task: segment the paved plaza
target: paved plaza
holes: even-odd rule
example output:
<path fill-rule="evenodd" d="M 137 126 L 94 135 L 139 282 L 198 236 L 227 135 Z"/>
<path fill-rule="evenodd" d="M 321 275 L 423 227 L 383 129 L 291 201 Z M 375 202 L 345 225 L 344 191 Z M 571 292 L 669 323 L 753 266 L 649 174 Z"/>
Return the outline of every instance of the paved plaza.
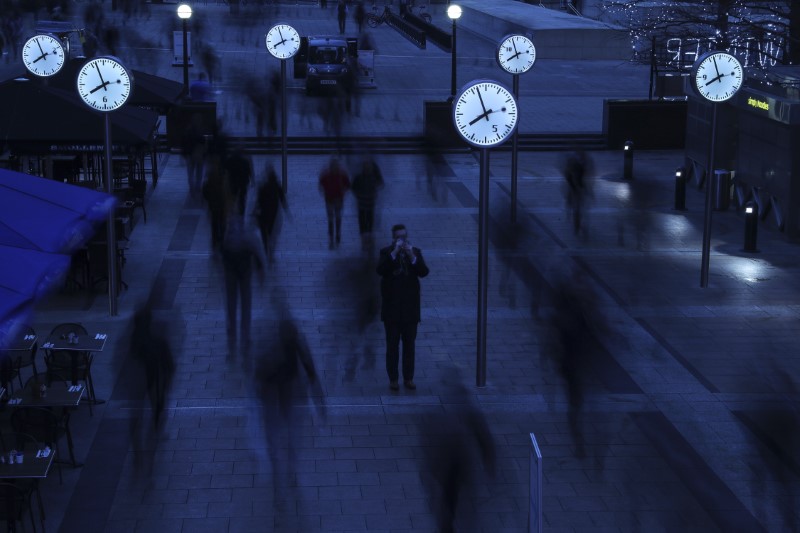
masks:
<path fill-rule="evenodd" d="M 479 163 L 476 153 L 445 153 L 429 184 L 424 155 L 375 155 L 387 183 L 379 198 L 377 243 L 388 245 L 391 225 L 404 222 L 432 272 L 422 282 L 422 316 L 417 343 L 417 391 L 390 392 L 384 364 L 384 331 L 378 320 L 356 335 L 356 295 L 380 278 L 363 267 L 354 200 L 347 198 L 341 248 L 328 250 L 325 207 L 317 188 L 318 173 L 331 154 L 290 156 L 288 164 L 288 217 L 284 219 L 274 265 L 254 287 L 253 346 L 249 353 L 227 354 L 222 267 L 212 251 L 205 205 L 189 196 L 184 163 L 179 154 L 161 154 L 158 186 L 147 194 L 147 223 L 137 214 L 123 275 L 128 287 L 119 298 L 119 317 L 109 317 L 107 294 L 63 291 L 39 307 L 33 324 L 40 333 L 64 321 L 81 321 L 89 331 L 108 332 L 113 345 L 95 358 L 93 372 L 97 395 L 107 403 L 75 412 L 71 422 L 80 468 L 64 467 L 62 485 L 54 474 L 42 485 L 49 530 L 65 532 L 436 532 L 435 512 L 442 501 L 426 465 L 437 420 L 463 412 L 462 385 L 486 418 L 496 448 L 494 472 L 487 471 L 476 456 L 470 484 L 459 501 L 457 531 L 528 532 L 531 433 L 542 451 L 544 530 L 549 532 L 798 531 L 799 465 L 797 425 L 799 251 L 768 223 L 760 228 L 757 254 L 742 253 L 744 220 L 734 209 L 714 213 L 709 287 L 699 288 L 704 192 L 689 184 L 686 211 L 673 211 L 674 170 L 684 162 L 682 151 L 636 152 L 633 181 L 623 181 L 620 151 L 594 151 L 586 234 L 574 235 L 564 200 L 563 152 L 523 152 L 519 160 L 519 224 L 509 224 L 511 153 L 491 153 L 487 386 L 475 387 Z M 601 132 L 603 98 L 647 97 L 647 69 L 618 61 L 540 61 L 522 84 L 522 132 Z M 386 26 L 376 29 L 378 88 L 363 97 L 361 116 L 349 119 L 345 132 L 365 135 L 420 134 L 423 100 L 447 97 L 450 55 L 433 47 L 421 52 Z M 294 462 L 276 491 L 268 441 L 275 428 L 265 423 L 254 371 L 273 343 L 276 327 L 275 288 L 281 288 L 293 316 L 308 341 L 321 387 L 295 397 Z M 589 351 L 583 422 L 585 453 L 580 454 L 570 429 L 567 388 L 549 347 L 554 292 L 565 279 L 577 279 L 595 302 L 597 328 L 585 332 Z M 133 312 L 148 300 L 167 327 L 177 363 L 164 434 L 148 436 L 150 415 L 128 351 Z M 239 33 L 226 30 L 227 6 L 207 4 L 209 27 L 226 68 L 217 86 L 220 112 L 231 135 L 246 135 L 256 127 L 239 95 L 237 66 L 264 74 L 272 67 L 265 51 L 243 44 L 257 41 L 260 25 Z M 159 36 L 175 6 L 152 6 L 150 22 L 135 19 L 129 23 L 156 46 L 130 56 L 135 68 L 180 79 Z M 465 31 L 461 69 L 463 80 L 497 76 L 492 43 Z M 284 5 L 277 16 L 313 32 L 335 32 L 334 14 L 306 5 Z M 308 136 L 321 126 L 307 114 L 298 82 L 293 82 L 289 132 Z M 280 159 L 253 156 L 257 172 Z M 355 168 L 358 156 L 346 156 L 347 168 Z"/>

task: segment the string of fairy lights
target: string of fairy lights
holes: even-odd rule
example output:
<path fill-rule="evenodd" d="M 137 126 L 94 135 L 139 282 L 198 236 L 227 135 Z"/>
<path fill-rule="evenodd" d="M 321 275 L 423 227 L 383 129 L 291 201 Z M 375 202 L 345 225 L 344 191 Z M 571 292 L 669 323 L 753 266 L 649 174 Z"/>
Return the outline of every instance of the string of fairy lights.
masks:
<path fill-rule="evenodd" d="M 707 51 L 723 49 L 737 56 L 750 75 L 761 78 L 767 83 L 794 84 L 793 78 L 788 81 L 776 80 L 768 74 L 771 66 L 791 63 L 787 46 L 800 46 L 800 36 L 790 36 L 789 29 L 790 9 L 800 9 L 799 0 L 770 1 L 766 0 L 728 0 L 714 1 L 692 0 L 603 0 L 606 18 L 629 29 L 634 61 L 651 62 L 654 53 L 660 69 L 689 71 L 695 59 Z M 792 2 L 799 3 L 794 8 Z"/>

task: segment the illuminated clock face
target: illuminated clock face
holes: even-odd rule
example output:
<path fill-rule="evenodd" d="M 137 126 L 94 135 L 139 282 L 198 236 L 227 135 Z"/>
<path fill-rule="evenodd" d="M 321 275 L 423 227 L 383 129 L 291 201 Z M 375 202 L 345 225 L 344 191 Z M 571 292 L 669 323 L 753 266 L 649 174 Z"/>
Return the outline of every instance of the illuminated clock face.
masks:
<path fill-rule="evenodd" d="M 49 77 L 59 72 L 65 63 L 65 52 L 64 47 L 59 39 L 51 35 L 43 34 L 34 36 L 26 41 L 22 49 L 22 57 L 25 67 L 36 76 Z"/>
<path fill-rule="evenodd" d="M 744 72 L 741 64 L 735 56 L 722 52 L 710 52 L 700 57 L 692 68 L 692 82 L 696 91 L 701 97 L 713 102 L 725 102 L 734 96 L 742 86 L 744 78 Z"/>
<path fill-rule="evenodd" d="M 270 29 L 266 37 L 266 46 L 268 51 L 275 57 L 279 59 L 288 59 L 294 56 L 300 48 L 300 37 L 298 33 L 292 26 L 285 24 L 277 24 Z"/>
<path fill-rule="evenodd" d="M 510 74 L 518 75 L 527 72 L 534 64 L 536 57 L 536 51 L 533 42 L 528 38 L 522 35 L 510 35 L 503 40 L 500 44 L 497 51 L 497 59 L 500 67 Z"/>
<path fill-rule="evenodd" d="M 453 110 L 454 123 L 457 130 L 468 143 L 478 147 L 489 147 L 498 145 L 505 141 L 513 132 L 518 122 L 517 102 L 511 92 L 502 85 L 496 82 L 488 80 L 477 80 L 466 85 L 459 94 L 454 103 Z"/>
<path fill-rule="evenodd" d="M 129 99 L 132 89 L 132 78 L 125 67 L 117 60 L 111 57 L 99 57 L 88 62 L 80 69 L 77 79 L 77 87 L 79 95 L 84 102 L 95 110 L 106 112 L 118 109 Z"/>

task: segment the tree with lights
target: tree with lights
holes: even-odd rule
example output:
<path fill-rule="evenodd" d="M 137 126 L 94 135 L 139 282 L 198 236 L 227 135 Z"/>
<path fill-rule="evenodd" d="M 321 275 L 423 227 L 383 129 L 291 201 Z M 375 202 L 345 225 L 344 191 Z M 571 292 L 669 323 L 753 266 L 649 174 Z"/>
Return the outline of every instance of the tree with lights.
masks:
<path fill-rule="evenodd" d="M 800 0 L 721 0 L 715 1 L 685 0 L 603 0 L 606 11 L 615 22 L 630 30 L 635 56 L 649 59 L 654 50 L 660 63 L 685 69 L 703 52 L 713 48 L 729 51 L 739 56 L 744 65 L 766 68 L 778 64 L 800 64 Z"/>

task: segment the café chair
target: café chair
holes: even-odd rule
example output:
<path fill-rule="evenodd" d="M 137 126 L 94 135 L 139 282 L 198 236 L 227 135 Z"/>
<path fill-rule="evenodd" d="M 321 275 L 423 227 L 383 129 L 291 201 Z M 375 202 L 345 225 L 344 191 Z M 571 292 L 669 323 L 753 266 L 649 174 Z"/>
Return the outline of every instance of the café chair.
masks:
<path fill-rule="evenodd" d="M 32 436 L 24 433 L 0 433 L 0 453 L 6 456 L 13 450 L 36 451 L 41 449 L 45 446 L 41 444 Z M 39 486 L 38 479 L 15 479 L 14 484 L 22 489 L 29 494 L 29 500 L 35 493 L 39 509 L 42 528 L 44 531 L 45 514 Z"/>
<path fill-rule="evenodd" d="M 38 375 L 38 371 L 35 362 L 35 358 L 38 351 L 38 341 L 33 344 L 29 352 L 24 352 L 12 359 L 11 374 L 11 380 L 9 380 L 9 385 L 12 393 L 13 391 L 13 378 L 17 378 L 21 388 L 23 384 L 20 371 L 24 368 L 31 367 L 34 376 Z M 23 335 L 37 335 L 31 326 L 24 326 L 20 334 Z"/>
<path fill-rule="evenodd" d="M 128 199 L 134 202 L 133 211 L 137 208 L 141 208 L 143 213 L 143 219 L 146 224 L 147 218 L 145 204 L 145 199 L 147 184 L 146 180 L 142 179 L 135 179 L 131 181 L 131 197 Z"/>
<path fill-rule="evenodd" d="M 96 399 L 91 372 L 93 357 L 92 352 L 82 351 L 77 352 L 64 350 L 47 350 L 45 354 L 45 362 L 49 381 L 58 380 L 72 381 L 74 379 L 85 382 L 90 408 L 90 415 L 93 415 L 92 404 Z M 55 327 L 50 334 L 50 338 L 59 338 L 73 333 L 78 336 L 88 336 L 88 332 L 82 325 L 75 323 L 64 323 Z"/>
<path fill-rule="evenodd" d="M 32 505 L 32 494 L 23 487 L 13 483 L 3 482 L 0 485 L 0 499 L 2 499 L 2 504 L 0 504 L 0 521 L 5 521 L 8 527 L 8 531 L 16 531 L 16 526 L 18 522 L 23 529 L 25 529 L 24 521 L 26 512 L 29 516 L 32 528 L 34 533 L 36 532 L 36 527 Z"/>

